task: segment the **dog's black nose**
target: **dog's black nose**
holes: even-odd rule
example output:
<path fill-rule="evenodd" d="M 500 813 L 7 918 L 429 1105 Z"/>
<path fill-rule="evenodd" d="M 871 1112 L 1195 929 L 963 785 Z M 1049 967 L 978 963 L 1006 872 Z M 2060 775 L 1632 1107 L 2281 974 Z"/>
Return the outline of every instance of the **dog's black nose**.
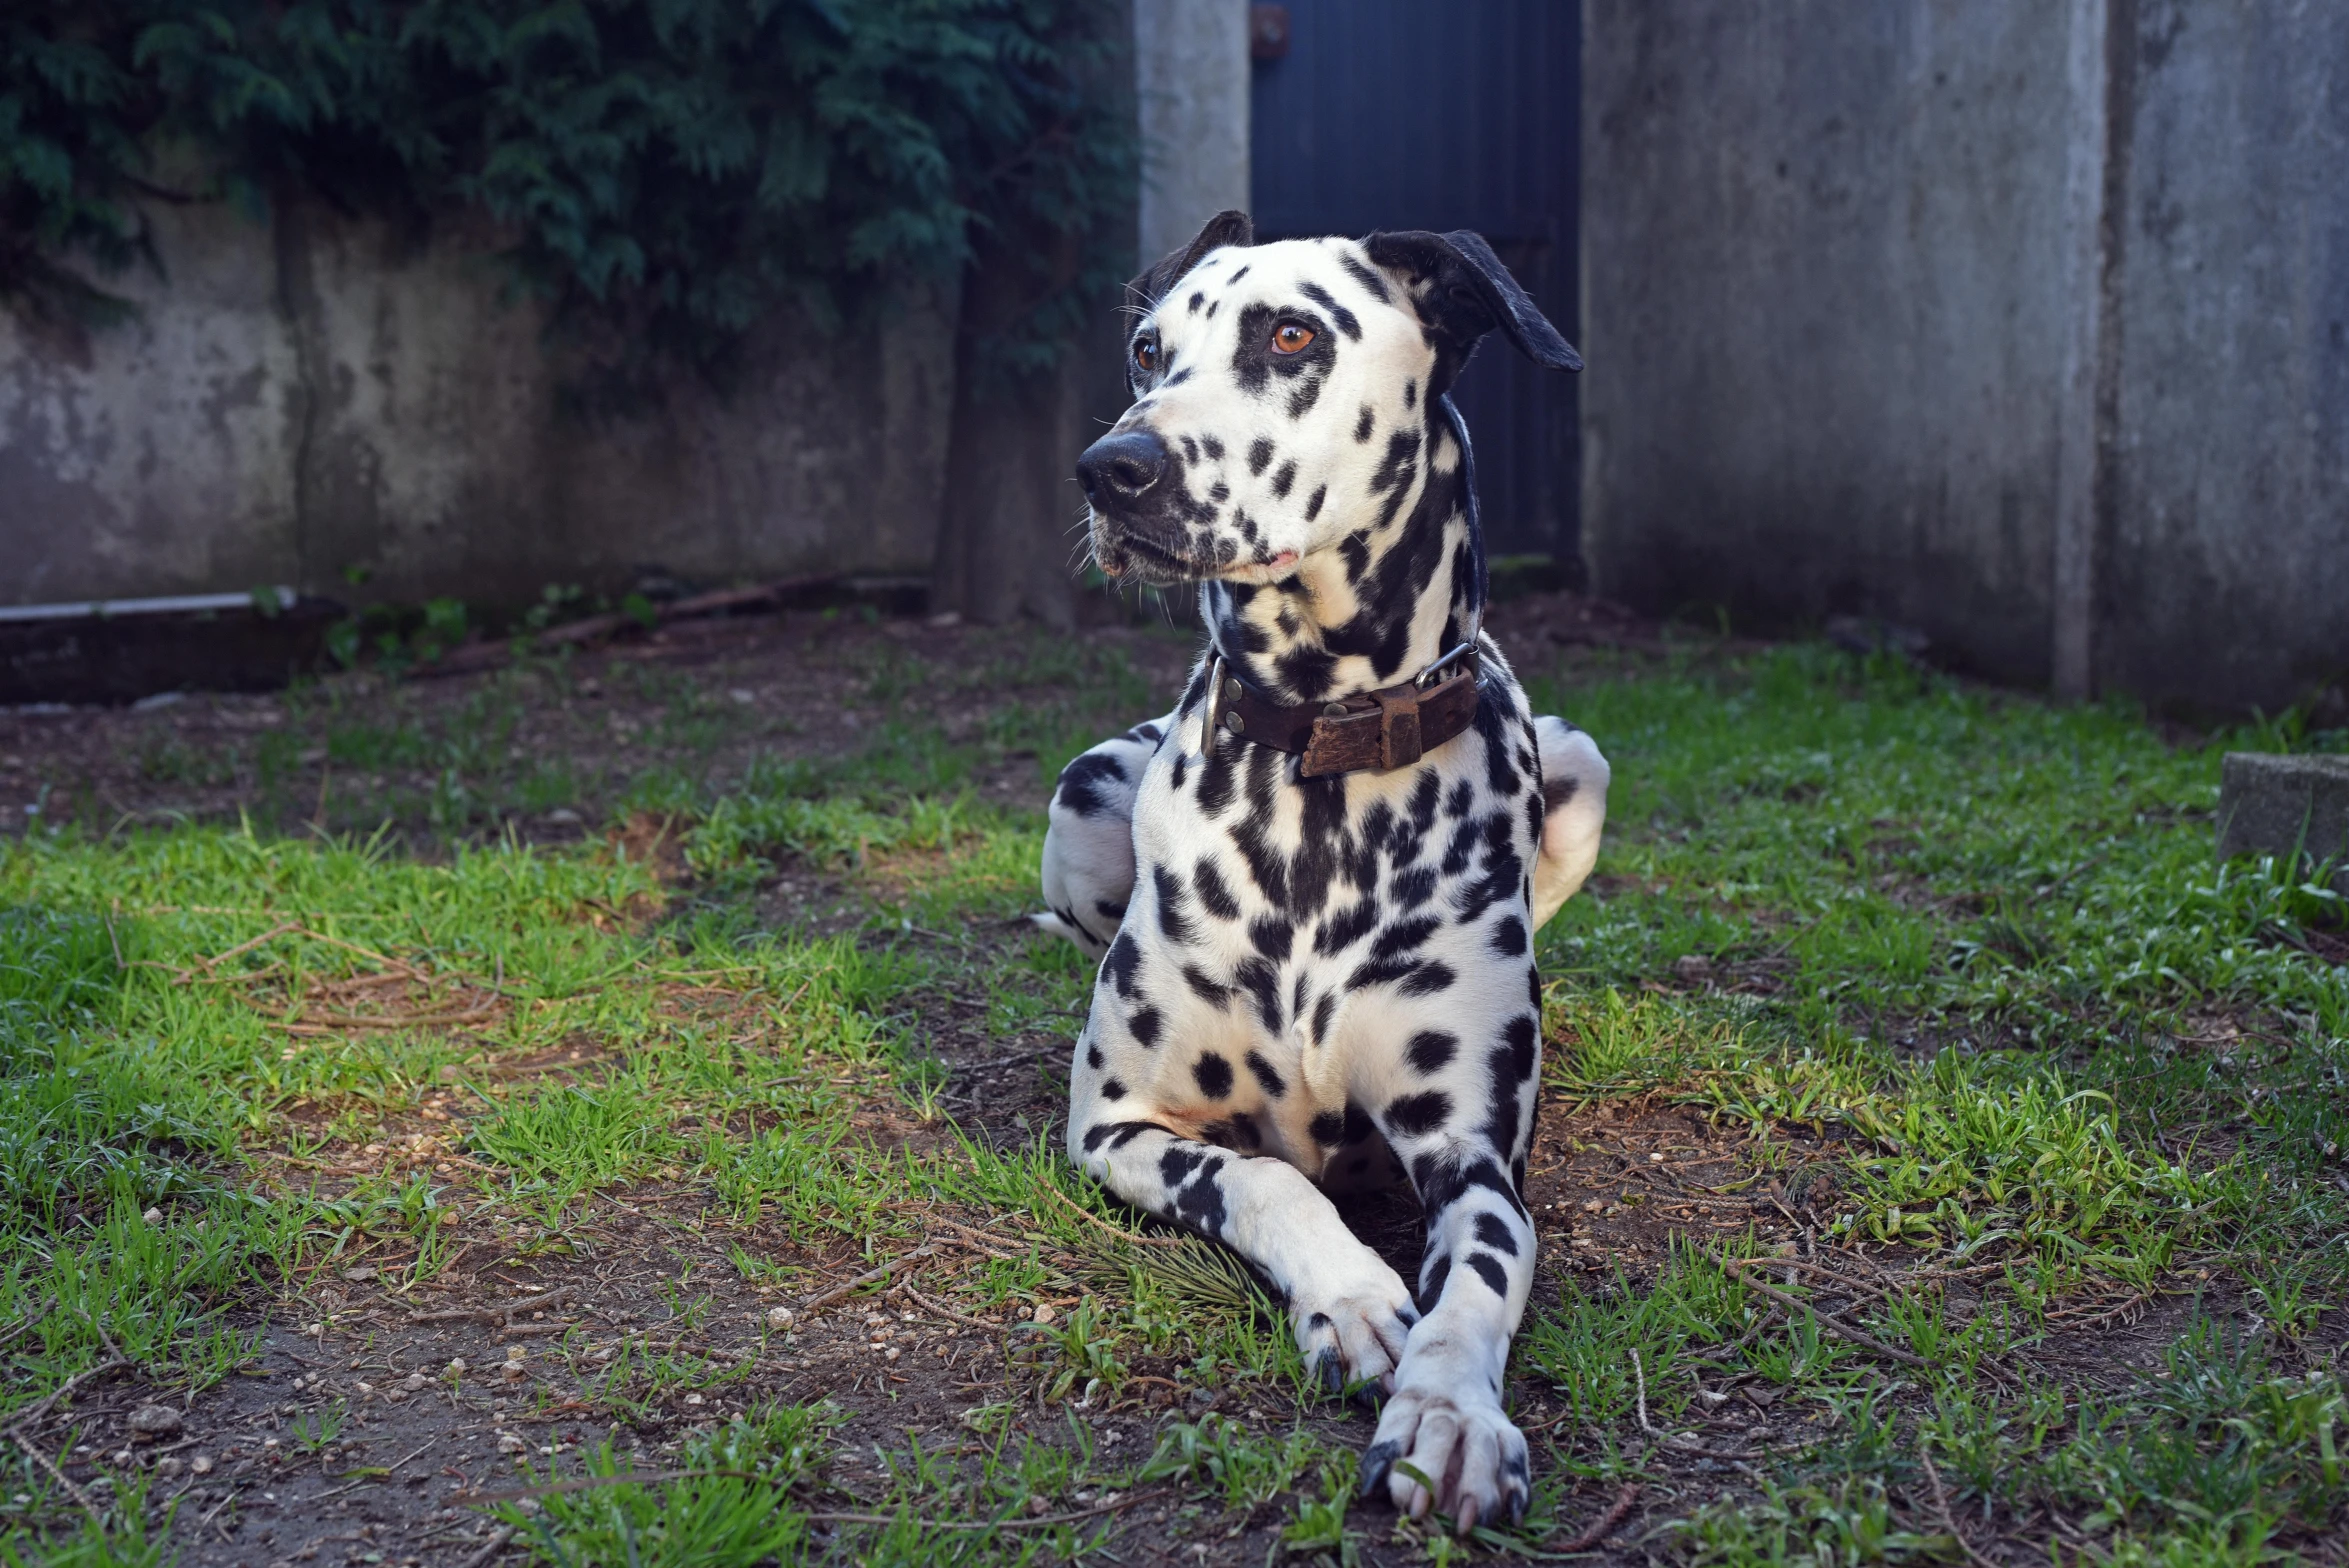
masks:
<path fill-rule="evenodd" d="M 1107 504 L 1130 504 L 1145 494 L 1163 479 L 1169 463 L 1169 450 L 1158 435 L 1144 428 L 1109 435 L 1092 444 L 1079 458 L 1075 472 L 1088 500 L 1098 509 Z"/>

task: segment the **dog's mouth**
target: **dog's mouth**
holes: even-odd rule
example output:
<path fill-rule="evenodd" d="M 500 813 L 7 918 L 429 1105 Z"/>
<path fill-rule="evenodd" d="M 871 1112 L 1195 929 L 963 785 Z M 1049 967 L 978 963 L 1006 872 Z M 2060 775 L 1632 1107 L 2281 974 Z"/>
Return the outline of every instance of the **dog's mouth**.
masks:
<path fill-rule="evenodd" d="M 1219 579 L 1250 582 L 1272 581 L 1293 571 L 1298 557 L 1294 550 L 1283 550 L 1262 561 L 1239 556 L 1209 561 L 1173 548 L 1147 535 L 1116 526 L 1096 513 L 1093 533 L 1095 562 L 1109 578 L 1161 587 Z"/>
<path fill-rule="evenodd" d="M 1095 559 L 1105 575 L 1158 587 L 1202 580 L 1213 574 L 1213 568 L 1139 534 L 1107 529 L 1097 519 L 1095 527 Z"/>

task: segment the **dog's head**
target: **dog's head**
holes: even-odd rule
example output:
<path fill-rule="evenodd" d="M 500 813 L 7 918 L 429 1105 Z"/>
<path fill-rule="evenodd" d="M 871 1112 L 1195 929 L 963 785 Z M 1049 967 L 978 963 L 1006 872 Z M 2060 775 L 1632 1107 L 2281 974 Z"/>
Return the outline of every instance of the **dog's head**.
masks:
<path fill-rule="evenodd" d="M 1094 558 L 1109 575 L 1162 584 L 1186 580 L 1277 581 L 1357 529 L 1366 510 L 1390 517 L 1414 486 L 1432 412 L 1486 334 L 1497 329 L 1530 358 L 1551 369 L 1580 370 L 1581 361 L 1476 233 L 1391 232 L 1254 245 L 1247 216 L 1226 211 L 1129 286 L 1135 320 L 1127 344 L 1127 375 L 1136 403 L 1078 462 L 1077 474 L 1090 506 Z"/>

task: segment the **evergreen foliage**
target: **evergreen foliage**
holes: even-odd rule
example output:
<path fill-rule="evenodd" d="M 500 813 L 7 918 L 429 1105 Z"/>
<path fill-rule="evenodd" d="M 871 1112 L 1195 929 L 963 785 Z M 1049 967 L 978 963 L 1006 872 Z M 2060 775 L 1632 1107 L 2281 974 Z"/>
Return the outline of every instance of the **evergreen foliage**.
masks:
<path fill-rule="evenodd" d="M 835 323 L 896 279 L 951 276 L 990 226 L 1092 236 L 1130 195 L 1134 144 L 1115 72 L 1123 57 L 1112 0 L 72 0 L 0 0 L 0 300 L 37 312 L 106 310 L 105 276 L 154 259 L 143 214 L 154 202 L 235 200 L 257 215 L 290 198 L 416 223 L 468 212 L 487 218 L 517 285 L 549 303 L 555 325 L 607 367 L 642 369 L 651 350 L 721 374 L 750 326 L 784 301 Z M 1067 317 L 1046 298 L 1030 353 Z M 1109 258 L 1079 275 L 1079 287 L 1117 272 Z"/>

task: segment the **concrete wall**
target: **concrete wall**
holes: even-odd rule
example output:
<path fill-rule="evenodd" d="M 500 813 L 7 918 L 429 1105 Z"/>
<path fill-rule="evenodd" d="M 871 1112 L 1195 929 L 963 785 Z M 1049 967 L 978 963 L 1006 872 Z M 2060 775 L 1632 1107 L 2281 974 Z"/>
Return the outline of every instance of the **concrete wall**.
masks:
<path fill-rule="evenodd" d="M 2096 541 L 2097 676 L 2123 689 L 2175 691 L 2197 699 L 2282 705 L 2322 678 L 2349 675 L 2349 7 L 2141 0 L 2115 60 L 2113 136 L 2125 159 L 2109 296 L 2115 308 L 2108 402 L 2117 449 Z"/>
<path fill-rule="evenodd" d="M 1187 243 L 1216 211 L 1249 207 L 1250 179 L 1248 7 L 1245 0 L 1134 0 L 1137 107 L 1143 160 L 1139 218 L 1139 251 L 1145 265 Z"/>
<path fill-rule="evenodd" d="M 753 348 L 750 373 L 731 400 L 681 379 L 652 417 L 589 429 L 557 411 L 562 366 L 541 347 L 538 313 L 500 300 L 502 281 L 472 235 L 429 244 L 301 207 L 263 225 L 218 208 L 163 208 L 154 213 L 165 276 L 116 279 L 141 305 L 134 323 L 82 333 L 35 329 L 0 315 L 0 604 L 240 588 L 273 581 L 351 597 L 346 568 L 368 572 L 364 596 L 411 600 L 450 593 L 478 602 L 529 598 L 548 582 L 619 584 L 647 565 L 700 581 L 752 579 L 812 570 L 925 571 L 930 562 L 943 477 L 953 332 L 948 313 L 912 308 L 875 336 L 830 338 L 779 322 Z"/>
<path fill-rule="evenodd" d="M 1961 663 L 2003 678 L 2225 706 L 2284 702 L 2349 665 L 2349 493 L 2339 467 L 2349 405 L 2338 322 L 2349 315 L 2349 187 L 2341 183 L 2349 11 L 2106 0 L 1931 0 L 1869 8 L 1803 0 L 1762 8 L 1720 0 L 1587 0 L 1584 105 L 1585 541 L 1600 590 L 1656 610 L 1721 606 L 1756 630 L 1858 612 L 1919 625 Z"/>

